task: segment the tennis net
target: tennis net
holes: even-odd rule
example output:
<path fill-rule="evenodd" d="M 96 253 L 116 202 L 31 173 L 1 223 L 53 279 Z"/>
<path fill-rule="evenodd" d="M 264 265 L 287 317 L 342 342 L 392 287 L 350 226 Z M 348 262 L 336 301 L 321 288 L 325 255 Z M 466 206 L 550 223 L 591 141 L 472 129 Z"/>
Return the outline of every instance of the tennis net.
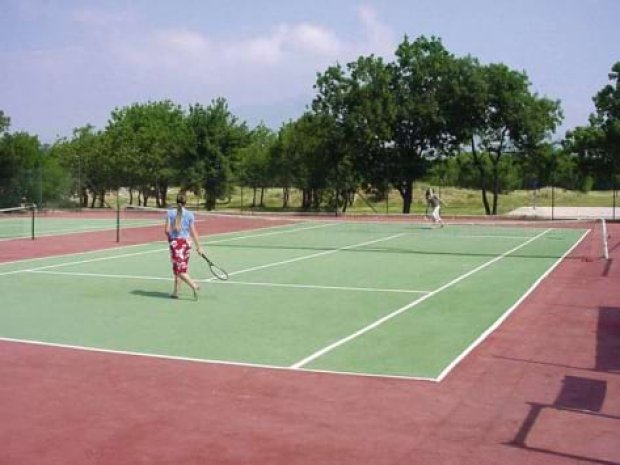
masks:
<path fill-rule="evenodd" d="M 591 261 L 608 257 L 610 235 L 603 219 L 549 220 L 527 220 L 494 217 L 452 218 L 442 229 L 422 218 L 413 216 L 331 216 L 285 215 L 270 214 L 262 215 L 247 215 L 194 211 L 198 232 L 201 236 L 273 227 L 291 228 L 291 232 L 284 234 L 256 234 L 243 241 L 225 242 L 230 247 L 318 250 L 333 250 L 389 252 L 407 254 L 466 255 L 491 256 L 501 254 L 514 245 L 532 239 L 532 244 L 512 255 L 536 258 L 561 257 L 568 248 L 561 243 L 573 245 L 566 257 Z M 163 224 L 168 210 L 149 207 L 126 207 L 121 214 L 120 226 L 123 235 L 133 234 L 152 235 L 152 240 L 165 240 Z M 396 240 L 383 241 L 375 239 L 391 235 L 398 236 Z M 348 244 L 369 244 L 351 249 Z"/>
<path fill-rule="evenodd" d="M 294 223 L 300 219 L 267 217 L 229 213 L 218 213 L 194 210 L 188 209 L 194 213 L 197 231 L 200 236 L 264 228 Z M 128 205 L 119 210 L 117 226 L 119 238 L 137 238 L 141 235 L 149 240 L 160 240 L 165 239 L 164 226 L 169 209 Z"/>
<path fill-rule="evenodd" d="M 0 209 L 0 240 L 8 239 L 27 238 L 35 239 L 35 219 L 36 205 L 27 205 L 25 206 L 13 207 Z"/>

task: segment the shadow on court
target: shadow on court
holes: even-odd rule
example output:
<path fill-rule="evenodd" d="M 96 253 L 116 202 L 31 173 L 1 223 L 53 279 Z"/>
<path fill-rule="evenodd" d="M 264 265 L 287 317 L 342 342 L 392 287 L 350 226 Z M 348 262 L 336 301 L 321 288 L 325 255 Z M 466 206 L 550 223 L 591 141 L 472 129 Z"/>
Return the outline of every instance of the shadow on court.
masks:
<path fill-rule="evenodd" d="M 579 461 L 607 465 L 618 465 L 620 446 L 615 440 L 620 422 L 620 417 L 609 407 L 605 409 L 605 401 L 608 395 L 608 380 L 596 378 L 571 375 L 564 376 L 555 401 L 549 404 L 528 401 L 529 411 L 510 445 L 519 448 Z M 620 327 L 620 307 L 599 307 L 596 343 L 596 362 L 590 371 L 615 374 L 620 373 L 620 339 L 618 331 Z"/>
<path fill-rule="evenodd" d="M 132 290 L 131 294 L 144 297 L 160 298 L 168 300 L 170 300 L 170 293 L 159 291 Z"/>

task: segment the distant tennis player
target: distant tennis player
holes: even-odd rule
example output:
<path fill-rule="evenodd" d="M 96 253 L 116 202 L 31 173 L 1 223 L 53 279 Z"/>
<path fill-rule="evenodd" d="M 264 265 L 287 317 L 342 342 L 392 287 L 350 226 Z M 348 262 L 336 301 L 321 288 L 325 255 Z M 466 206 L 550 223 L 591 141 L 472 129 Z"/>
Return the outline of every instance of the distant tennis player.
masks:
<path fill-rule="evenodd" d="M 434 192 L 432 188 L 433 187 L 428 187 L 425 192 L 426 207 L 425 214 L 425 218 L 429 220 L 429 213 L 432 209 L 431 198 L 433 196 Z"/>
<path fill-rule="evenodd" d="M 432 209 L 433 222 L 441 227 L 445 226 L 444 225 L 440 215 L 440 209 L 441 205 L 446 205 L 433 190 L 430 196 L 428 202 Z"/>
<path fill-rule="evenodd" d="M 188 273 L 188 269 L 190 253 L 192 246 L 192 240 L 196 245 L 198 253 L 202 253 L 203 249 L 200 245 L 198 235 L 195 226 L 195 219 L 193 213 L 185 208 L 186 200 L 185 195 L 179 194 L 176 200 L 177 206 L 167 211 L 165 226 L 165 232 L 167 236 L 170 250 L 173 274 L 174 274 L 174 286 L 173 293 L 169 296 L 174 299 L 178 299 L 179 288 L 181 281 L 185 282 L 193 291 L 194 299 L 198 301 L 198 295 L 199 285 L 191 279 Z"/>

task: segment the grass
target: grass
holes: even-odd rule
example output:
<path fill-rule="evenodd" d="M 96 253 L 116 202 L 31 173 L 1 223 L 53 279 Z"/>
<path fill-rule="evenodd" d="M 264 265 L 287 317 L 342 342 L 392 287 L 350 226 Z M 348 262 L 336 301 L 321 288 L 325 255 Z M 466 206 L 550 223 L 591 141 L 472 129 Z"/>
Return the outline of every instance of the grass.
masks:
<path fill-rule="evenodd" d="M 582 192 L 548 187 L 537 191 L 525 190 L 519 190 L 500 195 L 498 199 L 498 214 L 506 214 L 520 207 L 543 206 L 549 206 L 553 204 L 557 207 L 563 206 L 568 207 L 613 207 L 613 191 L 600 191 Z M 443 207 L 444 214 L 455 215 L 485 215 L 481 191 L 451 187 L 435 188 L 447 206 Z M 237 210 L 241 209 L 241 199 L 243 194 L 243 209 L 261 211 L 283 211 L 282 204 L 282 190 L 278 188 L 266 189 L 264 197 L 264 205 L 260 207 L 252 207 L 252 190 L 244 187 L 242 195 L 240 188 L 235 188 L 228 202 L 218 204 L 217 208 L 222 210 L 226 209 Z M 347 208 L 348 212 L 364 214 L 398 214 L 402 213 L 403 203 L 401 197 L 397 190 L 391 190 L 388 199 L 376 200 L 370 195 L 365 194 L 357 195 L 353 205 Z M 420 184 L 414 188 L 414 200 L 410 210 L 414 214 L 423 214 L 427 208 L 423 197 L 427 184 Z M 289 205 L 289 211 L 295 211 L 300 209 L 301 201 L 301 193 L 297 190 L 292 190 Z M 620 205 L 620 198 L 616 195 L 616 205 Z M 488 200 L 492 203 L 492 194 L 488 193 Z M 175 194 L 170 198 L 174 199 Z"/>
<path fill-rule="evenodd" d="M 535 192 L 531 190 L 518 190 L 498 195 L 498 215 L 506 214 L 520 207 L 543 206 L 570 207 L 612 207 L 614 203 L 613 191 L 596 191 L 584 192 L 546 187 Z M 215 210 L 221 211 L 292 212 L 301 211 L 301 190 L 291 189 L 288 209 L 283 209 L 282 188 L 271 188 L 265 189 L 262 206 L 252 206 L 253 192 L 251 188 L 234 187 L 229 199 L 219 200 Z M 452 187 L 436 187 L 437 192 L 446 204 L 441 211 L 446 215 L 485 215 L 481 191 Z M 347 208 L 347 212 L 361 214 L 402 214 L 403 202 L 398 191 L 392 190 L 387 199 L 375 199 L 371 194 L 359 193 L 355 198 L 353 205 Z M 417 184 L 414 189 L 414 198 L 411 208 L 411 214 L 424 214 L 426 206 L 423 196 L 428 184 Z M 197 209 L 203 208 L 204 199 L 188 194 L 188 206 Z M 168 204 L 173 206 L 178 190 L 173 188 L 168 191 Z M 109 205 L 115 205 L 116 200 L 113 193 L 108 201 Z M 620 196 L 616 193 L 616 205 L 620 209 Z M 154 199 L 150 199 L 149 206 L 155 206 Z M 492 194 L 488 193 L 488 201 L 492 203 Z M 334 211 L 328 208 L 323 206 L 322 211 Z M 122 204 L 128 203 L 128 199 L 122 198 Z"/>

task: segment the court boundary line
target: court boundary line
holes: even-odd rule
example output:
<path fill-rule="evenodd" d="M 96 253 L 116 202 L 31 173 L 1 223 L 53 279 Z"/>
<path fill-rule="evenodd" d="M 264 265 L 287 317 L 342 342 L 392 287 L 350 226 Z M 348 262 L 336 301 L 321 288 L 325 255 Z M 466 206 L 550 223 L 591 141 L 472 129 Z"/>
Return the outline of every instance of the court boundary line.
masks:
<path fill-rule="evenodd" d="M 351 334 L 340 339 L 316 351 L 305 358 L 291 365 L 291 368 L 296 369 L 301 368 L 339 347 L 368 332 L 430 298 L 448 288 L 502 259 L 546 234 L 553 229 L 547 229 L 517 246 L 463 274 L 434 290 L 429 293 L 390 313 L 376 320 L 372 323 Z"/>
<path fill-rule="evenodd" d="M 367 245 L 390 240 L 405 235 L 406 233 L 397 234 L 377 239 L 360 243 L 352 244 L 334 249 L 326 250 L 312 254 L 275 262 L 235 271 L 228 273 L 231 276 L 263 269 L 310 259 L 337 253 L 342 251 L 364 246 Z M 217 278 L 212 278 L 205 279 L 201 282 L 211 282 L 216 280 Z"/>
<path fill-rule="evenodd" d="M 336 374 L 382 378 L 389 378 L 438 382 L 442 381 L 449 372 L 442 372 L 442 377 L 433 378 L 429 377 L 381 374 L 335 371 L 302 367 L 284 366 L 217 360 L 182 357 L 178 356 L 114 350 L 94 347 L 82 346 L 4 337 L 0 336 L 0 341 L 31 344 L 106 353 L 132 355 L 174 360 L 209 363 L 224 365 L 252 367 L 305 372 Z M 407 306 L 409 308 L 416 305 L 442 290 L 501 259 L 532 242 L 555 228 L 550 228 L 531 238 L 525 242 L 459 277 L 451 284 L 447 284 L 414 301 Z M 532 287 L 533 289 L 561 263 L 562 259 L 583 241 L 590 231 L 590 229 L 583 234 L 581 238 L 554 263 L 536 282 Z M 120 249 L 140 246 L 153 245 L 153 242 L 143 244 L 133 244 L 116 248 Z M 337 250 L 330 250 L 320 254 L 333 253 L 343 249 L 364 245 L 362 244 L 347 246 Z M 80 255 L 102 251 L 87 251 L 67 255 Z M 25 261 L 54 258 L 50 256 L 23 260 Z M 378 240 L 386 240 L 407 234 L 401 233 L 387 238 L 383 238 Z M 275 231 L 279 233 L 295 232 L 299 229 L 291 229 L 282 231 Z M 512 307 L 516 308 L 526 296 L 522 296 Z M 245 237 L 234 237 L 217 241 L 222 242 L 229 239 L 236 240 Z M 22 272 L 36 272 L 36 268 L 29 270 L 18 270 Z M 317 227 L 340 224 L 338 223 L 321 224 Z M 288 227 L 292 225 L 279 225 L 274 228 Z M 104 257 L 107 259 L 124 257 L 120 255 L 115 257 Z M 160 248 L 143 253 L 161 251 Z M 300 228 L 299 230 L 314 228 L 318 226 L 314 226 L 310 228 Z M 64 263 L 57 266 L 73 264 L 74 263 Z M 239 232 L 232 232 L 224 234 L 234 234 Z M 466 353 L 459 361 L 466 357 Z M 451 362 L 455 366 L 459 363 Z M 246 237 L 256 237 L 252 235 Z M 12 263 L 21 263 L 21 261 Z"/>
<path fill-rule="evenodd" d="M 231 276 L 290 263 L 313 258 L 320 256 L 336 253 L 343 250 L 348 250 L 356 247 L 360 247 L 369 244 L 390 240 L 394 238 L 403 236 L 405 233 L 401 233 L 383 238 L 350 245 L 338 248 L 320 252 L 291 259 L 266 264 L 244 269 L 229 273 L 229 276 Z M 49 265 L 27 269 L 9 271 L 5 272 L 0 272 L 0 276 L 12 275 L 16 274 L 33 272 L 66 266 L 110 260 L 140 255 L 145 255 L 150 253 L 161 252 L 162 249 L 151 250 L 127 254 L 108 256 L 110 257 L 100 257 L 92 259 Z M 213 277 L 201 281 L 208 282 L 213 281 L 218 278 Z M 223 242 L 227 239 L 223 239 L 216 242 Z M 241 239 L 239 238 L 230 238 L 230 240 Z M 256 235 L 248 237 L 258 237 Z M 315 225 L 313 228 L 320 227 Z M 331 225 L 322 225 L 326 227 Z"/>
<path fill-rule="evenodd" d="M 101 261 L 159 252 L 166 250 L 158 247 L 150 250 L 133 253 L 94 258 L 94 259 L 60 263 L 27 269 L 0 272 L 0 276 L 8 275 L 57 267 L 93 262 Z M 142 244 L 134 244 L 115 248 L 80 252 L 74 254 L 60 255 L 45 257 L 40 257 L 18 261 L 0 263 L 0 265 L 26 263 L 31 260 L 39 260 L 60 258 L 76 255 L 92 254 L 97 253 L 124 249 L 125 248 L 143 246 L 157 246 L 164 241 L 156 241 Z M 313 229 L 323 227 L 333 226 L 335 224 L 322 224 L 309 227 L 276 231 L 271 231 L 267 233 L 256 234 L 219 239 L 212 241 L 204 241 L 203 245 L 215 244 L 224 242 L 278 234 L 293 233 L 309 229 Z M 272 228 L 283 227 L 280 225 Z M 225 233 L 229 235 L 235 233 Z"/>
<path fill-rule="evenodd" d="M 27 339 L 9 338 L 0 336 L 0 341 L 9 343 L 33 345 L 40 346 L 107 354 L 151 358 L 162 360 L 179 361 L 195 363 L 263 369 L 268 369 L 291 372 L 321 373 L 345 376 L 364 377 L 384 379 L 398 379 L 412 381 L 421 381 L 438 382 L 434 378 L 399 375 L 379 374 L 357 372 L 335 371 L 302 368 L 300 369 L 292 369 L 287 366 L 283 366 L 245 362 L 238 362 L 223 360 L 198 358 L 142 352 L 107 349 L 91 346 L 83 346 L 51 342 L 33 340 Z"/>
<path fill-rule="evenodd" d="M 369 292 L 399 293 L 422 294 L 430 292 L 426 290 L 416 290 L 392 288 L 375 288 L 363 287 L 341 286 L 328 286 L 308 284 L 282 283 L 251 282 L 249 281 L 229 281 L 211 280 L 214 278 L 209 278 L 209 282 L 214 284 L 274 287 L 328 290 L 341 290 L 346 291 Z M 50 271 L 46 270 L 33 270 L 28 273 L 40 274 L 59 275 L 83 277 L 89 277 L 119 279 L 150 280 L 167 281 L 173 281 L 174 278 L 170 277 L 112 274 L 98 273 L 76 272 Z M 206 282 L 206 280 L 196 280 L 200 282 Z"/>
<path fill-rule="evenodd" d="M 474 350 L 508 318 L 519 306 L 527 297 L 529 297 L 540 284 L 564 259 L 567 256 L 593 231 L 589 230 L 582 234 L 582 236 L 537 279 L 516 302 L 501 314 L 498 319 L 477 338 L 457 357 L 449 364 L 444 369 L 437 378 L 437 381 L 440 382 L 448 376 L 452 370 Z"/>

